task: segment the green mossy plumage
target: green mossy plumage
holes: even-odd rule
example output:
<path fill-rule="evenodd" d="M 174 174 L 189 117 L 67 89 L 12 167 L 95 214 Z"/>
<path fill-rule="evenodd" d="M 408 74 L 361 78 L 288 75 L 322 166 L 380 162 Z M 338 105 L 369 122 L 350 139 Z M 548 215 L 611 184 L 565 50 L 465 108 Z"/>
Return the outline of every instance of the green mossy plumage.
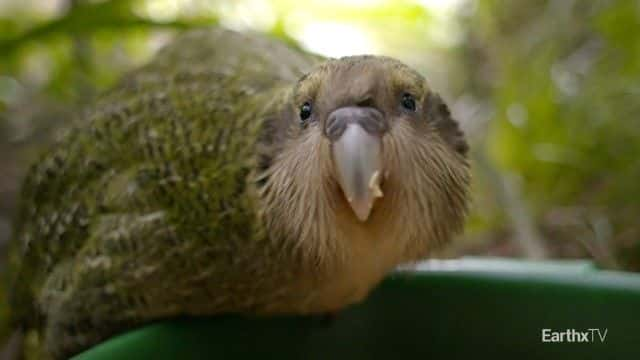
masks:
<path fill-rule="evenodd" d="M 161 51 L 150 64 L 128 75 L 121 84 L 106 94 L 79 119 L 79 124 L 62 137 L 61 141 L 33 167 L 25 180 L 17 226 L 18 231 L 11 257 L 15 285 L 12 300 L 16 321 L 38 329 L 45 349 L 56 357 L 66 356 L 119 330 L 155 318 L 185 313 L 196 313 L 226 306 L 224 296 L 216 296 L 220 304 L 211 303 L 210 293 L 224 294 L 223 289 L 234 287 L 236 292 L 247 292 L 245 308 L 261 305 L 252 303 L 252 286 L 269 286 L 263 282 L 252 282 L 268 269 L 251 255 L 251 249 L 237 250 L 243 247 L 254 247 L 266 257 L 270 249 L 260 244 L 261 230 L 256 228 L 254 209 L 246 182 L 257 160 L 254 149 L 264 120 L 283 105 L 291 84 L 314 64 L 315 59 L 264 37 L 214 29 L 191 32 Z M 203 281 L 214 276 L 216 283 Z"/>

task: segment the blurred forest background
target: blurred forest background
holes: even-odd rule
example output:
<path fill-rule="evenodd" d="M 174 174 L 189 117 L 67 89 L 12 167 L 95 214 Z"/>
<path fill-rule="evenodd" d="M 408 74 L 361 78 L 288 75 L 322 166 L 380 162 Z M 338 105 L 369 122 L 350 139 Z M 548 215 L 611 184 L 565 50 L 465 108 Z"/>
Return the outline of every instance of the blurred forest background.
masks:
<path fill-rule="evenodd" d="M 27 166 L 77 110 L 110 86 L 125 72 L 143 63 L 178 33 L 194 27 L 220 25 L 235 29 L 265 32 L 313 52 L 332 57 L 365 53 L 395 56 L 418 69 L 445 98 L 471 140 L 474 177 L 474 203 L 466 234 L 440 256 L 457 256 L 467 254 L 535 258 L 590 258 L 602 267 L 640 271 L 640 9 L 640 1 L 624 0 L 487 1 L 459 0 L 357 0 L 341 1 L 247 0 L 225 1 L 185 0 L 0 0 L 0 256 L 11 234 L 11 223 L 20 183 Z M 6 315 L 6 306 L 0 305 L 0 319 Z"/>

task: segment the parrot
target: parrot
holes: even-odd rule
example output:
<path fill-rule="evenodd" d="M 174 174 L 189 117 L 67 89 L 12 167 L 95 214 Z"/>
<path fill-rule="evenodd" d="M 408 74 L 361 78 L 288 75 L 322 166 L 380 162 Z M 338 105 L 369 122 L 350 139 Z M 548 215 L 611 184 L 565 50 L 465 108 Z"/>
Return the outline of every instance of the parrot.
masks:
<path fill-rule="evenodd" d="M 416 263 L 462 232 L 469 205 L 470 169 L 466 137 L 445 103 L 418 71 L 391 57 L 368 54 L 325 59 L 264 34 L 212 28 L 190 29 L 158 51 L 148 63 L 129 72 L 115 85 L 79 111 L 75 119 L 31 166 L 23 181 L 10 251 L 12 321 L 17 328 L 37 338 L 39 359 L 65 359 L 122 332 L 155 321 L 182 316 L 210 316 L 220 314 L 260 316 L 331 314 L 363 300 L 382 279 L 400 265 Z"/>

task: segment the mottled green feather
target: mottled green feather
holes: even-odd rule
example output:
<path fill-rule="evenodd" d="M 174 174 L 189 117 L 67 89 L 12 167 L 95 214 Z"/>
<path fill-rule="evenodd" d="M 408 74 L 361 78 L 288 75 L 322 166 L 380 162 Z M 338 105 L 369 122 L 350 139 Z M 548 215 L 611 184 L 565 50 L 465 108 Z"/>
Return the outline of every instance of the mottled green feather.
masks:
<path fill-rule="evenodd" d="M 76 124 L 30 171 L 24 183 L 21 206 L 11 256 L 14 286 L 12 301 L 16 323 L 37 330 L 43 351 L 40 356 L 66 357 L 122 329 L 154 319 L 181 314 L 194 314 L 263 306 L 253 295 L 271 291 L 270 297 L 280 296 L 272 283 L 294 274 L 282 274 L 281 279 L 263 277 L 283 251 L 261 234 L 251 192 L 250 175 L 271 160 L 269 150 L 278 137 L 269 119 L 283 110 L 294 82 L 316 62 L 314 58 L 258 35 L 246 35 L 215 29 L 190 32 L 163 50 L 148 65 L 132 73 L 81 115 Z M 234 304 L 227 298 L 234 294 Z"/>

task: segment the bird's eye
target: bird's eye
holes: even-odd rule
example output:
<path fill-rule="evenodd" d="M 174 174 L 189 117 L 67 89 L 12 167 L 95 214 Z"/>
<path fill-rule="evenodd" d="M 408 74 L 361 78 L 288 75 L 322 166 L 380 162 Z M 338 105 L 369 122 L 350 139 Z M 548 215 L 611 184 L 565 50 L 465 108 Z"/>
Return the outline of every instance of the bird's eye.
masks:
<path fill-rule="evenodd" d="M 303 122 L 307 120 L 311 115 L 312 109 L 311 105 L 309 102 L 305 102 L 300 108 L 300 112 L 299 114 L 300 118 Z"/>
<path fill-rule="evenodd" d="M 411 94 L 405 93 L 402 97 L 401 104 L 403 108 L 409 111 L 414 112 L 416 111 L 416 103 L 414 98 Z"/>

